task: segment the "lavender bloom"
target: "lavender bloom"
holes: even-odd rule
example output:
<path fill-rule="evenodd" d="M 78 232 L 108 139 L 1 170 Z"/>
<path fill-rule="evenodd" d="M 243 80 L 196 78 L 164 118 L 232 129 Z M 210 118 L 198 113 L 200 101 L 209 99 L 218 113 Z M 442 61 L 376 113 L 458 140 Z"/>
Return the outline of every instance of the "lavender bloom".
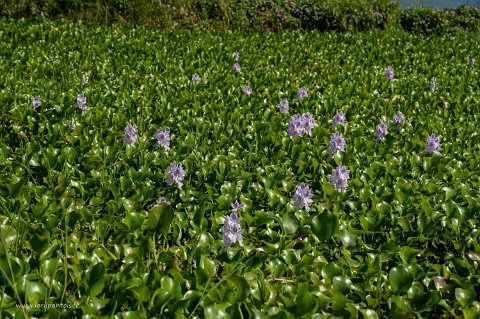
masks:
<path fill-rule="evenodd" d="M 137 135 L 137 131 L 138 127 L 137 126 L 132 124 L 128 124 L 125 130 L 124 139 L 125 142 L 130 144 L 136 142 L 138 138 Z"/>
<path fill-rule="evenodd" d="M 330 177 L 330 182 L 333 187 L 338 191 L 344 191 L 348 187 L 348 183 L 349 175 L 350 171 L 344 166 L 341 163 L 337 168 L 332 171 L 332 175 Z"/>
<path fill-rule="evenodd" d="M 344 138 L 340 133 L 336 132 L 332 134 L 331 137 L 328 148 L 329 152 L 330 155 L 334 156 L 334 154 L 338 151 L 344 151 L 346 142 Z"/>
<path fill-rule="evenodd" d="M 383 140 L 388 133 L 388 126 L 384 123 L 382 122 L 376 127 L 375 131 L 375 135 L 378 141 L 379 140 Z"/>
<path fill-rule="evenodd" d="M 233 58 L 235 62 L 238 62 L 240 57 L 240 53 L 238 51 L 234 51 L 233 54 Z"/>
<path fill-rule="evenodd" d="M 295 193 L 293 197 L 294 199 L 294 205 L 299 208 L 304 208 L 308 213 L 310 210 L 310 206 L 313 202 L 312 198 L 314 196 L 313 195 L 310 190 L 309 186 L 304 183 L 301 183 L 297 188 Z"/>
<path fill-rule="evenodd" d="M 393 124 L 398 125 L 402 123 L 405 117 L 404 116 L 402 112 L 397 113 L 399 114 L 394 115 L 393 120 Z"/>
<path fill-rule="evenodd" d="M 181 163 L 177 164 L 176 161 L 175 161 L 170 164 L 170 165 L 167 172 L 168 176 L 168 178 L 166 182 L 168 185 L 172 185 L 175 181 L 180 190 L 181 189 L 183 185 L 183 180 L 185 176 L 185 171 L 183 168 Z"/>
<path fill-rule="evenodd" d="M 81 108 L 83 114 L 84 113 L 87 111 L 86 98 L 85 94 L 83 93 L 81 93 L 77 98 L 77 107 Z"/>
<path fill-rule="evenodd" d="M 35 109 L 41 106 L 41 100 L 39 96 L 35 96 L 32 100 L 32 105 L 34 109 Z"/>
<path fill-rule="evenodd" d="M 250 95 L 252 93 L 252 89 L 248 86 L 243 86 L 242 91 L 243 89 L 243 91 L 246 95 Z"/>
<path fill-rule="evenodd" d="M 309 111 L 302 116 L 304 131 L 310 136 L 312 135 L 311 132 L 316 123 Z"/>
<path fill-rule="evenodd" d="M 245 206 L 244 204 L 240 203 L 236 200 L 235 202 L 231 204 L 233 214 L 234 213 L 235 213 L 239 210 L 244 208 Z"/>
<path fill-rule="evenodd" d="M 430 81 L 430 89 L 432 93 L 436 93 L 436 90 L 437 82 L 435 77 L 432 77 Z"/>
<path fill-rule="evenodd" d="M 278 107 L 280 111 L 280 112 L 284 113 L 288 113 L 289 109 L 289 105 L 288 100 L 284 99 L 285 100 L 282 100 L 278 106 Z"/>
<path fill-rule="evenodd" d="M 167 151 L 168 151 L 170 147 L 170 136 L 169 132 L 166 128 L 162 128 L 156 135 L 155 137 L 157 141 L 157 142 L 154 147 L 158 147 L 162 146 L 166 152 Z"/>
<path fill-rule="evenodd" d="M 78 124 L 78 123 L 73 119 L 67 123 L 67 127 L 68 127 L 73 131 Z"/>
<path fill-rule="evenodd" d="M 388 66 L 386 70 L 386 75 L 385 75 L 387 80 L 393 80 L 394 76 L 394 69 L 390 66 Z"/>
<path fill-rule="evenodd" d="M 344 125 L 346 119 L 344 113 L 342 112 L 337 112 L 333 118 L 332 121 L 332 126 L 335 127 L 337 125 Z"/>
<path fill-rule="evenodd" d="M 200 76 L 196 73 L 192 75 L 192 82 L 196 83 L 199 82 L 200 82 L 201 79 Z"/>
<path fill-rule="evenodd" d="M 162 197 L 158 199 L 153 203 L 147 207 L 149 209 L 155 206 L 157 206 L 161 204 L 165 204 L 169 205 L 172 204 L 163 197 Z"/>
<path fill-rule="evenodd" d="M 236 72 L 240 72 L 241 70 L 241 68 L 239 64 L 237 63 L 236 62 L 233 66 L 233 70 Z"/>
<path fill-rule="evenodd" d="M 239 224 L 241 219 L 234 211 L 230 216 L 226 216 L 225 218 L 222 237 L 223 239 L 223 247 L 230 247 L 233 243 L 238 242 L 240 246 L 243 246 L 243 240 L 242 236 L 243 230 Z"/>
<path fill-rule="evenodd" d="M 439 142 L 439 138 L 437 137 L 433 134 L 430 134 L 427 140 L 426 149 L 426 154 L 430 154 L 432 153 L 436 154 L 440 154 L 441 146 Z"/>
<path fill-rule="evenodd" d="M 86 86 L 84 85 L 88 84 L 88 77 L 86 76 L 84 76 L 81 82 L 81 86 Z"/>
<path fill-rule="evenodd" d="M 307 93 L 307 88 L 303 87 L 299 89 L 297 93 L 297 99 L 301 99 L 306 98 L 308 94 L 307 95 L 308 91 Z"/>

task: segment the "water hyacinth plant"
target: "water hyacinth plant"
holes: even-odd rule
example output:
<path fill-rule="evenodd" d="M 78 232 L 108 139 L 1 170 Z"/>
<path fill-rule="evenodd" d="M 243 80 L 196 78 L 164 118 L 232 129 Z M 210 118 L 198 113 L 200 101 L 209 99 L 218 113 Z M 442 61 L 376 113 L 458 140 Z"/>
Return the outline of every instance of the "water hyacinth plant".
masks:
<path fill-rule="evenodd" d="M 307 88 L 303 87 L 302 87 L 298 90 L 297 95 L 297 99 L 303 99 L 307 97 L 308 96 L 308 92 Z"/>
<path fill-rule="evenodd" d="M 239 210 L 244 208 L 246 206 L 242 203 L 239 203 L 237 199 L 235 202 L 231 204 L 232 210 L 232 212 L 236 213 Z"/>
<path fill-rule="evenodd" d="M 399 125 L 403 122 L 405 118 L 403 113 L 402 112 L 398 112 L 400 113 L 395 114 L 393 118 L 393 124 L 398 126 Z"/>
<path fill-rule="evenodd" d="M 156 142 L 155 147 L 163 147 L 165 151 L 168 151 L 170 148 L 170 134 L 167 128 L 161 128 L 155 136 Z"/>
<path fill-rule="evenodd" d="M 338 191 L 343 191 L 347 189 L 348 185 L 349 174 L 350 172 L 346 167 L 341 164 L 338 167 L 332 171 L 332 175 L 330 177 L 330 182 L 333 187 Z"/>
<path fill-rule="evenodd" d="M 124 141 L 129 144 L 131 144 L 137 141 L 138 137 L 137 136 L 137 132 L 138 128 L 136 125 L 132 124 L 128 124 L 126 128 L 125 127 Z"/>
<path fill-rule="evenodd" d="M 200 76 L 196 73 L 192 75 L 192 81 L 193 83 L 197 83 L 201 81 L 201 80 Z"/>
<path fill-rule="evenodd" d="M 384 139 L 388 133 L 388 127 L 385 123 L 381 122 L 376 128 L 375 131 L 375 136 L 377 140 L 377 141 L 381 141 L 384 140 Z"/>
<path fill-rule="evenodd" d="M 238 242 L 240 246 L 243 246 L 243 240 L 242 233 L 243 235 L 243 230 L 240 225 L 241 218 L 235 213 L 237 212 L 232 212 L 230 216 L 226 216 L 225 218 L 222 237 L 223 239 L 223 247 L 229 247 L 234 243 Z"/>
<path fill-rule="evenodd" d="M 346 118 L 344 113 L 342 112 L 337 112 L 333 118 L 332 119 L 332 126 L 334 127 L 338 125 L 340 125 L 344 126 L 345 124 Z"/>
<path fill-rule="evenodd" d="M 86 103 L 86 97 L 84 93 L 81 93 L 81 94 L 77 96 L 77 107 L 81 109 L 83 114 L 84 113 L 88 110 Z"/>
<path fill-rule="evenodd" d="M 181 163 L 176 164 L 178 163 L 175 161 L 170 164 L 170 165 L 167 172 L 168 176 L 168 178 L 166 182 L 168 185 L 173 185 L 171 184 L 176 183 L 179 189 L 181 189 L 183 185 L 183 181 L 186 174 L 186 173 Z"/>
<path fill-rule="evenodd" d="M 310 206 L 313 202 L 312 198 L 313 194 L 310 190 L 309 186 L 304 183 L 301 183 L 298 187 L 297 185 L 296 191 L 293 197 L 295 207 L 296 207 L 300 209 L 304 208 L 308 213 L 310 210 Z"/>
<path fill-rule="evenodd" d="M 66 124 L 70 129 L 71 130 L 73 131 L 78 124 L 75 120 L 76 119 L 73 119 Z"/>
<path fill-rule="evenodd" d="M 242 89 L 243 93 L 247 95 L 250 95 L 252 93 L 252 89 L 248 86 L 243 86 Z"/>
<path fill-rule="evenodd" d="M 312 135 L 312 130 L 316 123 L 311 114 L 310 113 L 306 113 L 302 115 L 296 114 L 292 116 L 289 123 L 287 127 L 287 131 L 291 139 L 296 135 L 301 137 L 305 134 Z"/>
<path fill-rule="evenodd" d="M 278 108 L 280 111 L 280 112 L 284 113 L 288 113 L 289 109 L 289 105 L 288 100 L 285 99 L 283 100 L 279 103 Z"/>
<path fill-rule="evenodd" d="M 238 51 L 234 51 L 232 55 L 235 62 L 238 62 L 240 57 L 240 53 Z"/>
<path fill-rule="evenodd" d="M 430 90 L 432 93 L 436 93 L 437 87 L 437 82 L 435 77 L 432 77 L 430 81 Z"/>
<path fill-rule="evenodd" d="M 240 64 L 236 63 L 235 63 L 232 68 L 234 70 L 232 71 L 238 72 L 242 71 L 241 70 Z"/>
<path fill-rule="evenodd" d="M 345 148 L 345 144 L 346 144 L 344 137 L 339 133 L 338 132 L 334 132 L 333 134 L 332 132 L 331 138 L 329 142 L 328 150 L 330 155 L 334 156 L 336 152 L 343 152 Z"/>
<path fill-rule="evenodd" d="M 426 154 L 430 154 L 433 153 L 438 155 L 440 154 L 441 146 L 439 142 L 439 138 L 437 137 L 433 134 L 432 134 L 428 136 L 426 146 Z"/>
<path fill-rule="evenodd" d="M 394 71 L 393 67 L 389 66 L 388 66 L 385 72 L 385 75 L 386 79 L 392 81 L 394 78 Z"/>
<path fill-rule="evenodd" d="M 39 96 L 34 96 L 36 97 L 32 98 L 32 105 L 34 109 L 36 109 L 40 107 L 41 105 L 41 100 Z"/>

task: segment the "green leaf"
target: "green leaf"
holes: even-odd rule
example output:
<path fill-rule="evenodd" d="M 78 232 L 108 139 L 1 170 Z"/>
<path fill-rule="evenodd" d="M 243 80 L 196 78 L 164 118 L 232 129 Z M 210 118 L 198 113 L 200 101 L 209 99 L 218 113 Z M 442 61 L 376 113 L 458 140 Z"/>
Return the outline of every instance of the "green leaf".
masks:
<path fill-rule="evenodd" d="M 412 284 L 413 280 L 413 276 L 412 274 L 406 266 L 402 265 L 400 265 L 392 268 L 389 274 L 389 281 L 393 291 L 398 292 L 404 292 L 408 291 L 408 290 Z"/>
<path fill-rule="evenodd" d="M 312 220 L 311 224 L 312 232 L 317 236 L 319 240 L 326 240 L 332 237 L 337 228 L 338 224 L 337 216 L 328 210 L 324 210 L 321 214 L 315 216 Z"/>
<path fill-rule="evenodd" d="M 128 227 L 130 231 L 133 231 L 138 228 L 143 224 L 144 218 L 143 214 L 136 212 L 127 212 L 126 215 L 125 219 L 125 223 Z"/>
<path fill-rule="evenodd" d="M 455 290 L 455 297 L 460 303 L 463 307 L 469 306 L 476 298 L 476 294 L 475 290 L 471 289 L 467 289 L 457 288 Z"/>
<path fill-rule="evenodd" d="M 292 234 L 296 233 L 298 226 L 298 224 L 295 218 L 293 217 L 288 213 L 287 213 L 283 216 L 282 220 L 283 228 L 285 233 L 288 234 Z"/>

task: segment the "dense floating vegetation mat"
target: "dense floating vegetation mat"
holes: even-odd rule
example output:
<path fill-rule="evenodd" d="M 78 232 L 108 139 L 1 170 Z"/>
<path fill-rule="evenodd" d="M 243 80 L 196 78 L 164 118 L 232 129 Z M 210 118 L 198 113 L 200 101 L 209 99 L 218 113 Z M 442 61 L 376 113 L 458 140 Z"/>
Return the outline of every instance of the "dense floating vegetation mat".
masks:
<path fill-rule="evenodd" d="M 97 27 L 76 23 L 11 21 L 1 20 L 0 25 L 0 318 L 311 318 L 476 318 L 480 315 L 479 174 L 480 163 L 479 140 L 479 48 L 472 34 L 432 37 L 386 32 L 356 34 L 288 33 L 253 34 L 176 32 L 159 34 L 140 27 Z"/>

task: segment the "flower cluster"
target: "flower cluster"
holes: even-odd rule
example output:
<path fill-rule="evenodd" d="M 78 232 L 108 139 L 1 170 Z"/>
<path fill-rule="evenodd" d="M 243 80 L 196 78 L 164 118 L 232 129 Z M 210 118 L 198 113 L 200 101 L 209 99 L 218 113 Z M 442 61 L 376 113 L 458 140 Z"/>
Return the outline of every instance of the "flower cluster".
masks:
<path fill-rule="evenodd" d="M 350 171 L 344 166 L 341 163 L 337 168 L 332 171 L 332 174 L 330 178 L 330 182 L 333 187 L 338 191 L 344 191 L 348 187 L 348 183 L 349 175 Z"/>
<path fill-rule="evenodd" d="M 193 83 L 197 83 L 201 81 L 201 80 L 200 76 L 196 73 L 192 75 L 192 81 Z"/>
<path fill-rule="evenodd" d="M 234 51 L 233 54 L 233 58 L 235 62 L 238 62 L 240 57 L 240 53 L 238 51 Z"/>
<path fill-rule="evenodd" d="M 84 76 L 81 82 L 81 86 L 86 86 L 84 85 L 88 84 L 88 77 L 86 76 Z"/>
<path fill-rule="evenodd" d="M 303 87 L 299 89 L 297 93 L 297 99 L 303 99 L 307 97 L 308 95 L 308 93 L 307 88 Z"/>
<path fill-rule="evenodd" d="M 158 199 L 153 203 L 147 207 L 149 209 L 155 206 L 157 206 L 161 204 L 165 204 L 169 205 L 171 204 L 169 200 L 168 202 L 164 197 L 162 197 Z"/>
<path fill-rule="evenodd" d="M 432 93 L 436 93 L 437 82 L 435 77 L 432 77 L 430 81 L 430 90 Z"/>
<path fill-rule="evenodd" d="M 168 178 L 166 182 L 168 185 L 172 185 L 175 182 L 180 190 L 181 189 L 183 185 L 183 180 L 186 174 L 184 169 L 183 168 L 181 163 L 177 164 L 176 161 L 175 161 L 170 164 L 170 165 L 167 172 L 168 176 Z"/>
<path fill-rule="evenodd" d="M 470 58 L 470 56 L 468 55 L 465 56 L 465 61 L 471 65 L 473 67 L 475 63 L 475 59 L 474 58 Z"/>
<path fill-rule="evenodd" d="M 389 66 L 388 66 L 386 70 L 385 75 L 386 79 L 391 81 L 392 79 L 393 81 L 394 75 L 394 71 L 393 67 Z"/>
<path fill-rule="evenodd" d="M 236 242 L 238 242 L 240 246 L 243 246 L 243 240 L 242 236 L 243 230 L 240 225 L 241 218 L 235 213 L 237 212 L 232 212 L 230 216 L 226 216 L 225 218 L 222 237 L 223 239 L 223 247 L 229 247 Z"/>
<path fill-rule="evenodd" d="M 70 129 L 71 130 L 73 131 L 78 124 L 75 120 L 76 119 L 73 119 L 66 124 Z"/>
<path fill-rule="evenodd" d="M 237 63 L 236 62 L 233 66 L 233 71 L 238 72 L 242 71 L 241 70 L 241 68 L 239 64 Z"/>
<path fill-rule="evenodd" d="M 235 202 L 231 204 L 232 210 L 232 212 L 236 213 L 239 210 L 244 208 L 246 206 L 243 204 L 238 202 L 238 200 L 235 201 Z"/>
<path fill-rule="evenodd" d="M 125 130 L 124 139 L 125 142 L 130 144 L 136 142 L 138 138 L 137 136 L 137 132 L 138 128 L 136 125 L 132 124 L 128 124 Z"/>
<path fill-rule="evenodd" d="M 310 113 L 306 113 L 302 115 L 296 114 L 292 116 L 288 125 L 287 130 L 288 133 L 292 139 L 296 135 L 301 137 L 306 133 L 311 136 L 311 131 L 317 122 L 315 121 Z"/>
<path fill-rule="evenodd" d="M 333 118 L 332 119 L 332 126 L 334 127 L 338 125 L 343 125 L 344 127 L 346 118 L 344 113 L 342 112 L 337 112 Z"/>
<path fill-rule="evenodd" d="M 162 146 L 166 152 L 167 151 L 168 151 L 170 147 L 170 136 L 169 131 L 165 128 L 161 128 L 155 136 L 157 143 L 156 141 L 155 147 L 159 147 Z"/>
<path fill-rule="evenodd" d="M 388 133 L 388 126 L 384 123 L 382 122 L 376 127 L 375 132 L 375 136 L 377 140 L 381 141 L 385 138 Z"/>
<path fill-rule="evenodd" d="M 400 112 L 395 115 L 394 114 L 393 120 L 393 124 L 395 125 L 399 125 L 403 122 L 405 118 L 402 112 Z"/>
<path fill-rule="evenodd" d="M 35 109 L 41 106 L 41 100 L 39 96 L 35 96 L 32 100 L 32 105 L 34 109 Z"/>
<path fill-rule="evenodd" d="M 81 109 L 83 114 L 84 113 L 88 110 L 86 103 L 86 97 L 84 93 L 81 93 L 81 94 L 77 96 L 77 107 Z"/>
<path fill-rule="evenodd" d="M 330 155 L 334 156 L 335 153 L 339 151 L 344 151 L 346 142 L 344 138 L 340 133 L 336 132 L 332 133 L 328 148 L 329 152 Z"/>
<path fill-rule="evenodd" d="M 426 154 L 430 154 L 432 153 L 436 154 L 440 154 L 441 146 L 439 142 L 439 138 L 437 137 L 433 134 L 432 134 L 428 136 L 428 137 L 426 145 Z"/>
<path fill-rule="evenodd" d="M 252 89 L 248 86 L 243 86 L 242 91 L 245 93 L 243 94 L 250 95 L 252 93 Z"/>
<path fill-rule="evenodd" d="M 300 209 L 304 208 L 308 213 L 310 210 L 310 206 L 313 202 L 312 198 L 314 196 L 313 195 L 310 190 L 309 186 L 304 183 L 301 183 L 297 188 L 295 193 L 293 197 L 294 199 L 294 205 Z"/>
<path fill-rule="evenodd" d="M 283 100 L 279 103 L 278 107 L 280 111 L 280 112 L 284 113 L 288 113 L 289 109 L 289 105 L 288 100 L 285 99 Z"/>

